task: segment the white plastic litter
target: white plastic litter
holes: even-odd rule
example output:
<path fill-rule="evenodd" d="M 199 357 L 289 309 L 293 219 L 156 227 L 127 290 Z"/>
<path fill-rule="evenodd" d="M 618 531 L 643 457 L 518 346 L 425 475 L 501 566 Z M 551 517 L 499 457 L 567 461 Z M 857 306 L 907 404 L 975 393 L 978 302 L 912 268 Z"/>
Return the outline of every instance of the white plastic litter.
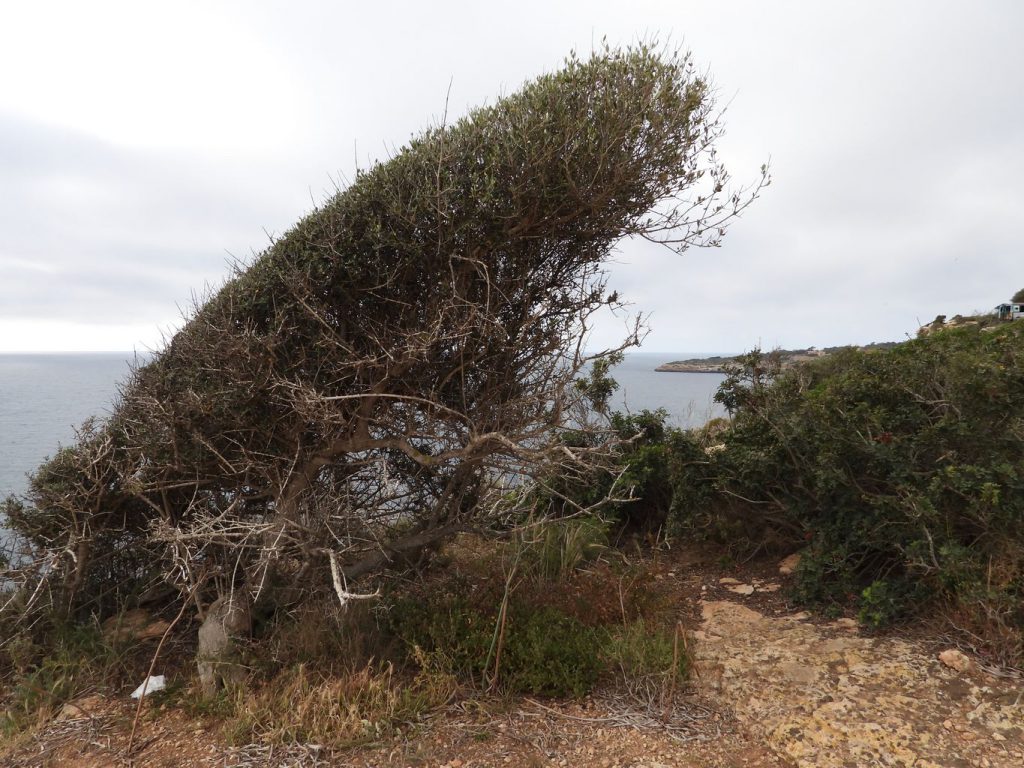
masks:
<path fill-rule="evenodd" d="M 131 694 L 131 698 L 138 699 L 144 695 L 148 695 L 154 692 L 164 689 L 166 684 L 165 675 L 154 675 L 149 677 Z"/>

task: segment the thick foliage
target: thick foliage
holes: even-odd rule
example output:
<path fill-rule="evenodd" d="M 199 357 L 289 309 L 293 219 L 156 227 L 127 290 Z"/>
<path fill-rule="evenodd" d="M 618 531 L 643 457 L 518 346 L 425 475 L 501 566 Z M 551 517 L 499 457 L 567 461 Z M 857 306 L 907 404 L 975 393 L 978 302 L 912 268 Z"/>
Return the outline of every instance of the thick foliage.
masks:
<path fill-rule="evenodd" d="M 581 695 L 591 690 L 600 678 L 627 685 L 640 682 L 670 689 L 688 675 L 690 658 L 671 625 L 675 618 L 670 601 L 660 594 L 648 570 L 575 559 L 553 574 L 545 566 L 554 551 L 564 551 L 564 545 L 551 546 L 570 537 L 573 520 L 544 523 L 530 540 L 516 537 L 505 543 L 493 544 L 475 553 L 471 547 L 459 547 L 457 558 L 443 571 L 395 601 L 389 613 L 391 629 L 414 653 L 420 666 L 426 661 L 480 687 L 543 695 Z"/>
<path fill-rule="evenodd" d="M 798 591 L 804 599 L 842 602 L 859 597 L 863 620 L 877 625 L 916 612 L 940 599 L 950 607 L 951 617 L 975 634 L 984 634 L 1007 659 L 1024 659 L 1024 325 L 1016 324 L 982 330 L 973 326 L 943 331 L 880 352 L 845 351 L 814 364 L 781 373 L 771 382 L 751 385 L 750 378 L 762 363 L 756 354 L 746 363 L 747 376 L 733 377 L 721 394 L 735 408 L 735 424 L 726 437 L 727 449 L 718 455 L 718 490 L 752 502 L 753 514 L 778 530 L 809 543 L 801 567 Z"/>
<path fill-rule="evenodd" d="M 685 57 L 667 56 L 642 47 L 567 60 L 565 67 L 451 125 L 429 129 L 386 162 L 376 165 L 296 225 L 208 300 L 152 361 L 135 372 L 110 420 L 87 427 L 79 440 L 36 471 L 27 499 L 7 503 L 11 524 L 38 547 L 44 576 L 64 575 L 62 600 L 93 607 L 118 584 L 162 574 L 186 593 L 246 586 L 256 598 L 276 574 L 299 584 L 331 584 L 327 565 L 340 564 L 342 576 L 357 577 L 436 540 L 484 514 L 487 490 L 504 476 L 527 477 L 551 459 L 570 466 L 581 458 L 558 437 L 576 392 L 570 385 L 581 364 L 578 342 L 590 314 L 616 297 L 606 295 L 601 266 L 619 239 L 633 234 L 676 246 L 717 244 L 724 226 L 749 200 L 723 191 L 727 175 L 714 157 L 713 142 L 720 132 L 708 86 Z"/>
<path fill-rule="evenodd" d="M 701 516 L 709 497 L 711 462 L 705 450 L 706 436 L 674 428 L 667 424 L 668 413 L 660 409 L 656 411 L 643 410 L 637 413 L 614 412 L 608 415 L 609 429 L 600 434 L 568 433 L 566 439 L 578 445 L 587 441 L 604 442 L 610 450 L 609 461 L 583 475 L 547 477 L 539 494 L 543 501 L 540 507 L 555 517 L 583 510 L 596 510 L 609 524 L 616 538 L 625 535 L 657 535 L 670 522 L 674 525 L 681 519 Z"/>

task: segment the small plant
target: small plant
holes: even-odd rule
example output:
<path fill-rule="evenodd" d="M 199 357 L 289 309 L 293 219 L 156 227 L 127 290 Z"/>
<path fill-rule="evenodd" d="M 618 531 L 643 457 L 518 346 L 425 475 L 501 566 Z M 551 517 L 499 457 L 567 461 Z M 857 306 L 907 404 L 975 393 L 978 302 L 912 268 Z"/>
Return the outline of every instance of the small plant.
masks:
<path fill-rule="evenodd" d="M 581 696 L 590 691 L 596 682 L 602 670 L 599 635 L 595 630 L 552 608 L 533 611 L 518 611 L 513 616 L 507 640 L 505 662 L 497 669 L 499 679 L 509 691 L 551 696 Z"/>
<path fill-rule="evenodd" d="M 273 743 L 315 743 L 339 747 L 374 741 L 390 734 L 400 723 L 408 721 L 450 697 L 452 691 L 437 687 L 435 677 L 428 686 L 423 678 L 418 678 L 409 685 L 400 684 L 390 663 L 371 663 L 345 674 L 325 676 L 310 670 L 303 664 L 284 670 L 254 693 L 247 695 L 238 691 L 233 716 L 226 725 L 226 735 L 235 743 L 245 743 L 256 740 Z"/>
<path fill-rule="evenodd" d="M 644 621 L 640 620 L 608 630 L 604 647 L 604 655 L 623 681 L 653 678 L 665 681 L 684 681 L 689 677 L 691 660 L 683 631 L 678 626 L 671 630 L 648 627 Z"/>
<path fill-rule="evenodd" d="M 912 583 L 889 580 L 876 580 L 861 592 L 858 619 L 861 623 L 877 628 L 887 626 L 915 613 L 915 597 L 922 597 Z"/>
<path fill-rule="evenodd" d="M 78 625 L 56 624 L 52 629 L 52 634 L 45 645 L 35 643 L 27 633 L 13 635 L 2 648 L 11 668 L 6 679 L 9 690 L 4 709 L 0 714 L 0 732 L 7 737 L 49 717 L 62 705 L 92 688 L 112 683 L 124 673 L 127 663 L 125 654 L 105 639 L 99 627 L 93 623 Z"/>
<path fill-rule="evenodd" d="M 510 557 L 524 573 L 531 572 L 548 581 L 566 580 L 576 570 L 600 556 L 608 547 L 608 522 L 593 514 L 561 520 L 548 521 L 540 525 L 526 526 L 514 537 L 514 547 Z"/>
<path fill-rule="evenodd" d="M 480 688 L 495 688 L 538 695 L 582 695 L 592 687 L 600 672 L 599 639 L 596 631 L 555 608 L 527 606 L 513 597 L 503 616 L 499 603 L 487 611 L 475 608 L 462 598 L 441 596 L 424 603 L 414 600 L 401 602 L 391 611 L 396 633 L 404 639 L 420 660 L 440 660 L 454 673 Z"/>

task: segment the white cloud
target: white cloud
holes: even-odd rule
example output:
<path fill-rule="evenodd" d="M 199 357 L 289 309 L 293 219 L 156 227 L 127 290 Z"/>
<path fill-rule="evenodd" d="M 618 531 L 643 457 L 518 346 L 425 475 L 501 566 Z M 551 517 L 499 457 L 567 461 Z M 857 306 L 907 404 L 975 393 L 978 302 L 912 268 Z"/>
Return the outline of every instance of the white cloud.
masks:
<path fill-rule="evenodd" d="M 44 2 L 8 4 L 0 22 L 0 220 L 0 349 L 127 348 L 155 342 L 193 292 L 222 279 L 228 252 L 243 257 L 283 231 L 358 165 L 383 157 L 448 108 L 450 119 L 557 65 L 571 48 L 586 50 L 605 35 L 613 45 L 656 36 L 686 45 L 710 72 L 728 109 L 722 154 L 739 182 L 753 180 L 761 163 L 771 157 L 775 182 L 730 233 L 722 249 L 675 255 L 634 243 L 624 244 L 610 280 L 653 324 L 645 348 L 666 351 L 731 351 L 753 345 L 818 346 L 899 338 L 933 316 L 988 308 L 1024 284 L 1020 243 L 1024 241 L 1024 101 L 1024 47 L 1018 45 L 1024 7 L 1014 2 L 714 2 L 710 0 L 564 3 L 529 0 L 519 3 L 220 3 Z M 620 338 L 623 320 L 610 318 L 594 329 L 594 344 Z"/>
<path fill-rule="evenodd" d="M 269 46 L 248 31 L 244 15 L 227 15 L 211 3 L 183 2 L 168 3 L 110 2 L 44 2 L 7 4 L 0 33 L 0 67 L 7 75 L 0 82 L 0 99 L 7 109 L 55 125 L 75 125 L 78 129 L 116 145 L 140 148 L 185 148 L 218 154 L 263 151 L 303 138 L 297 127 L 307 122 L 305 81 L 290 76 L 288 64 L 274 55 Z"/>

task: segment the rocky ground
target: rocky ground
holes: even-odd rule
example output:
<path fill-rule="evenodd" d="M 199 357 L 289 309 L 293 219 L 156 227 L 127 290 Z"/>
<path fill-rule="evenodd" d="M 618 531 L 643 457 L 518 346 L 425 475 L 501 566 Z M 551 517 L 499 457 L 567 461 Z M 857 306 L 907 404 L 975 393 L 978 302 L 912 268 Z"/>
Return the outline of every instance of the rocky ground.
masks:
<path fill-rule="evenodd" d="M 718 569 L 682 556 L 660 565 L 658 578 L 673 583 L 681 618 L 691 626 L 697 664 L 693 688 L 669 712 L 656 702 L 642 703 L 637 697 L 608 692 L 577 702 L 471 699 L 456 703 L 386 742 L 330 755 L 315 745 L 229 747 L 214 723 L 188 717 L 179 710 L 141 715 L 129 759 L 127 749 L 135 713 L 131 702 L 97 695 L 76 702 L 52 721 L 0 752 L 0 766 L 328 766 L 439 766 L 446 768 L 497 766 L 582 766 L 588 768 L 772 768 L 787 766 L 1013 767 L 1024 766 L 1024 681 L 1009 671 L 986 669 L 964 654 L 922 638 L 867 635 L 850 619 L 823 622 L 788 607 L 779 588 L 785 576 L 763 567 Z"/>

